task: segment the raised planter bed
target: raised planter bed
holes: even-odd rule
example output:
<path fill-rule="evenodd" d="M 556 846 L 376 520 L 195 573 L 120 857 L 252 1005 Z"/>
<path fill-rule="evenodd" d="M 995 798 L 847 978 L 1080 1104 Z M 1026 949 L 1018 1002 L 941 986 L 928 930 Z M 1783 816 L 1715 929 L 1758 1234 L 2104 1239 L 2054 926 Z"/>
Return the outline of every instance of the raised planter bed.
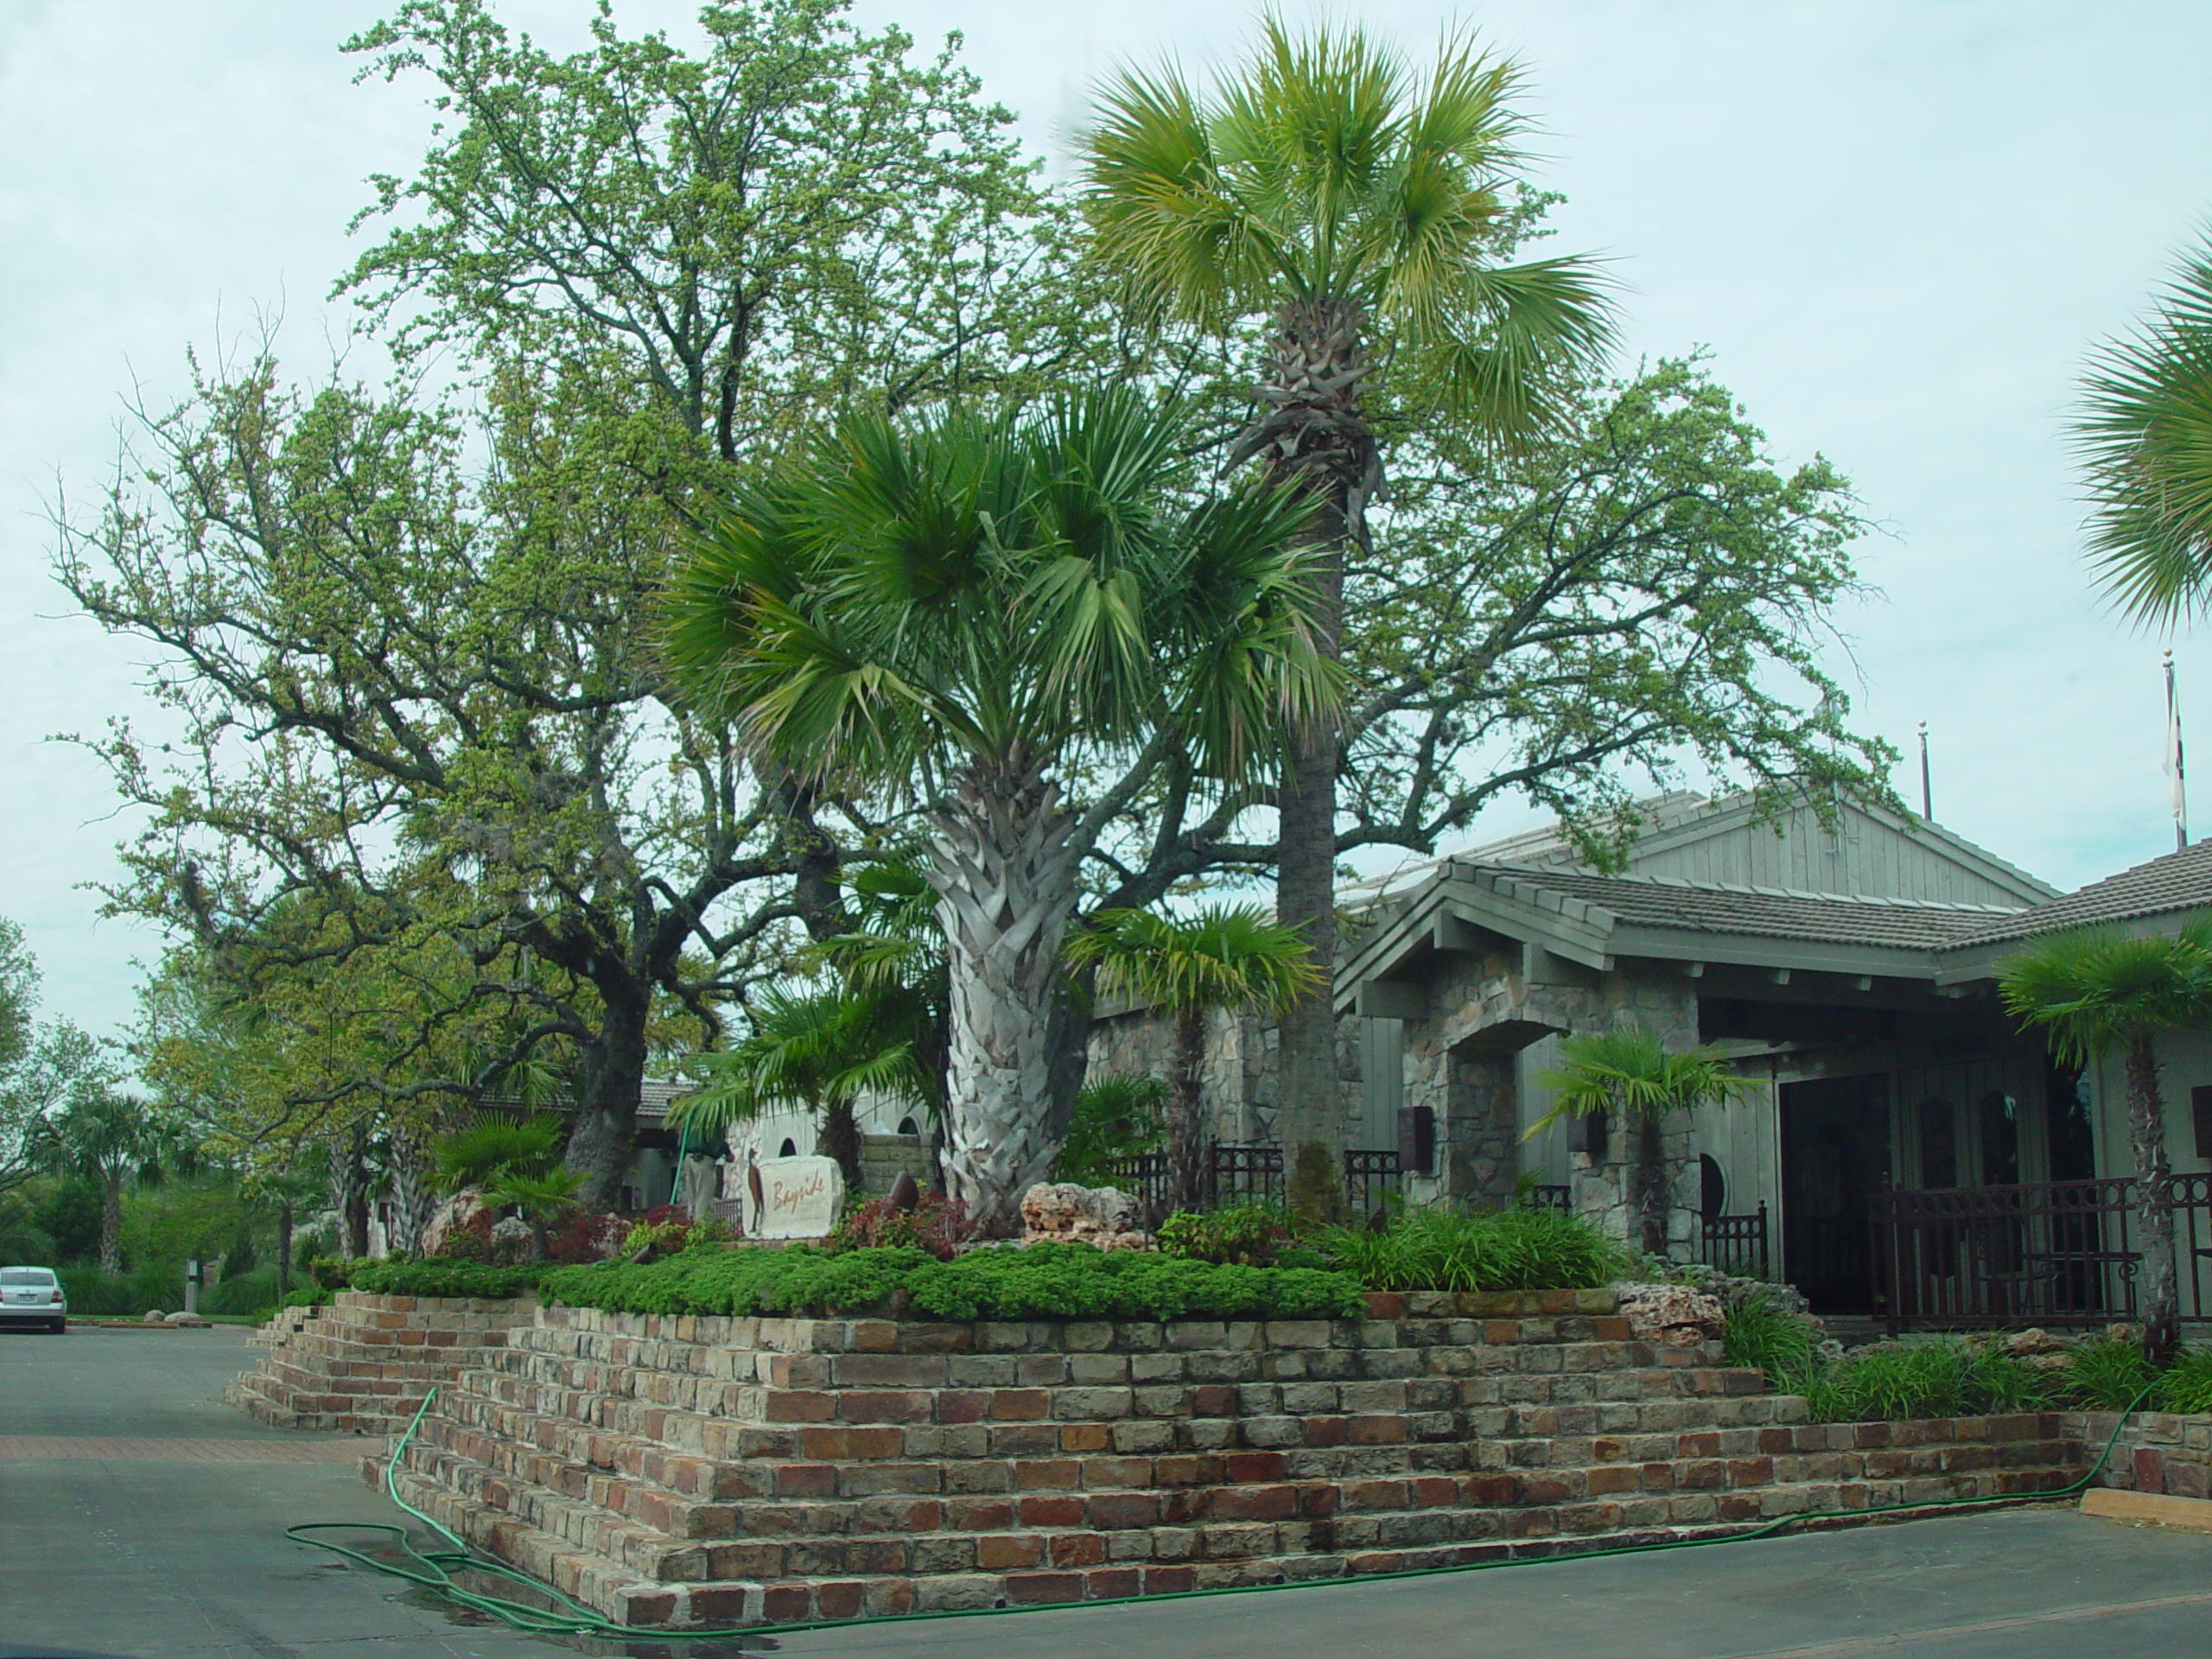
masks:
<path fill-rule="evenodd" d="M 271 1426 L 389 1434 L 401 1428 L 433 1386 L 451 1386 L 465 1368 L 482 1364 L 515 1328 L 529 1324 L 536 1310 L 535 1299 L 488 1300 L 381 1295 L 348 1290 L 318 1308 L 285 1308 L 247 1340 L 268 1352 L 225 1389 L 225 1399 Z"/>
<path fill-rule="evenodd" d="M 543 1307 L 441 1392 L 392 1475 L 402 1497 L 459 1534 L 627 1625 L 683 1628 L 1059 1602 L 1446 1566 L 1743 1529 L 1794 1514 L 2047 1491 L 2079 1474 L 2083 1448 L 2055 1414 L 1897 1424 L 1808 1425 L 1802 1400 L 1766 1394 L 1758 1372 L 1722 1368 L 1713 1347 L 1656 1348 L 1632 1340 L 1607 1292 L 1554 1292 L 1524 1297 L 1416 1294 L 1372 1297 L 1365 1321 L 945 1324 L 879 1319 L 718 1319 Z"/>

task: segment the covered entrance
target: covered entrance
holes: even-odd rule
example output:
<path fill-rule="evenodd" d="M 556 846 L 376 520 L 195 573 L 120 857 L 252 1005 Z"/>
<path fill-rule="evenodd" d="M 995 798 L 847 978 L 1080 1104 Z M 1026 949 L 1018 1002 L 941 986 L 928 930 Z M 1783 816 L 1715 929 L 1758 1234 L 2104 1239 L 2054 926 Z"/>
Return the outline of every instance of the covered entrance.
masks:
<path fill-rule="evenodd" d="M 1869 1219 L 1871 1199 L 1890 1181 L 1892 1166 L 1889 1078 L 1885 1072 L 1783 1083 L 1779 1090 L 1783 1211 L 1783 1277 L 1800 1289 L 1816 1313 L 1866 1314 L 1875 1307 L 1875 1266 Z"/>

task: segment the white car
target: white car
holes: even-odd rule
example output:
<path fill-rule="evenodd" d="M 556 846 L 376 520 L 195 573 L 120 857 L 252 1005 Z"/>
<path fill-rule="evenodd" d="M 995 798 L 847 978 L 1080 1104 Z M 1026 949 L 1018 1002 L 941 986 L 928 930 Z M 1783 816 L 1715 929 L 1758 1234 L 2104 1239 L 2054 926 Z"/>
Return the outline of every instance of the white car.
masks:
<path fill-rule="evenodd" d="M 67 1332 L 67 1294 L 56 1273 L 49 1268 L 29 1266 L 0 1267 L 0 1325 L 39 1325 L 57 1334 Z"/>

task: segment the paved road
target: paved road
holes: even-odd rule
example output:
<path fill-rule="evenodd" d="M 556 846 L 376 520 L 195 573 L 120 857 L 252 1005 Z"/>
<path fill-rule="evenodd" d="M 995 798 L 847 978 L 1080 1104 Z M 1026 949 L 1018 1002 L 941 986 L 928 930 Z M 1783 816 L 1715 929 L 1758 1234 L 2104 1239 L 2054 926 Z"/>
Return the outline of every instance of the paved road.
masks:
<path fill-rule="evenodd" d="M 1633 1557 L 1116 1606 L 899 1623 L 750 1639 L 741 1649 L 844 1659 L 937 1659 L 1019 1643 L 1025 1650 L 1122 1659 L 1159 1654 L 1213 1659 L 1413 1653 L 1447 1659 L 1632 1654 L 1642 1659 L 2198 1659 L 2212 1651 L 2212 1540 L 2125 1529 L 2040 1509 Z M 283 1525 L 305 1519 L 401 1520 L 337 1458 L 353 1449 L 331 1437 L 270 1431 L 219 1404 L 220 1386 L 251 1357 L 238 1329 L 169 1332 L 0 1333 L 0 1656 L 64 1647 L 143 1659 L 403 1659 L 588 1653 L 723 1659 L 737 1644 L 563 1643 L 461 1624 L 282 1536 Z"/>

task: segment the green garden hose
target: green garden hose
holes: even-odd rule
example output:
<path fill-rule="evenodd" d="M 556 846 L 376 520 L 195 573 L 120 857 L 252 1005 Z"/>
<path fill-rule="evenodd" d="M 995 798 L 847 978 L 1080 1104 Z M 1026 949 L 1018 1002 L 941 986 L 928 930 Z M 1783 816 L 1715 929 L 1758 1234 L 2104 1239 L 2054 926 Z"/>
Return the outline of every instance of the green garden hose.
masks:
<path fill-rule="evenodd" d="M 395 1504 L 455 1546 L 451 1549 L 416 1550 L 404 1529 L 389 1524 L 340 1522 L 301 1523 L 284 1529 L 286 1536 L 420 1587 L 526 1634 L 658 1641 L 719 1640 L 892 1621 L 971 1617 L 1266 1592 L 1605 1558 L 1751 1541 L 1815 1520 L 1864 1519 L 1885 1514 L 1953 1507 L 2011 1505 L 2069 1497 L 2090 1486 L 2106 1465 L 2126 1421 L 2157 1385 L 2145 1386 L 2121 1413 L 2095 1462 L 2081 1478 L 2048 1491 L 1925 1500 L 1867 1509 L 1802 1511 L 1742 1532 L 1440 1567 L 1124 1597 L 970 1610 L 919 1611 L 857 1619 L 675 1630 L 614 1624 L 510 1565 L 473 1550 L 466 1541 L 398 1496 L 392 1474 L 436 1391 L 434 1386 L 418 1408 L 385 1464 L 385 1491 Z M 550 1609 L 461 1588 L 453 1575 L 464 1570 L 510 1580 L 557 1604 Z M 396 1541 L 398 1561 L 308 1535 L 335 1530 L 385 1534 Z"/>

